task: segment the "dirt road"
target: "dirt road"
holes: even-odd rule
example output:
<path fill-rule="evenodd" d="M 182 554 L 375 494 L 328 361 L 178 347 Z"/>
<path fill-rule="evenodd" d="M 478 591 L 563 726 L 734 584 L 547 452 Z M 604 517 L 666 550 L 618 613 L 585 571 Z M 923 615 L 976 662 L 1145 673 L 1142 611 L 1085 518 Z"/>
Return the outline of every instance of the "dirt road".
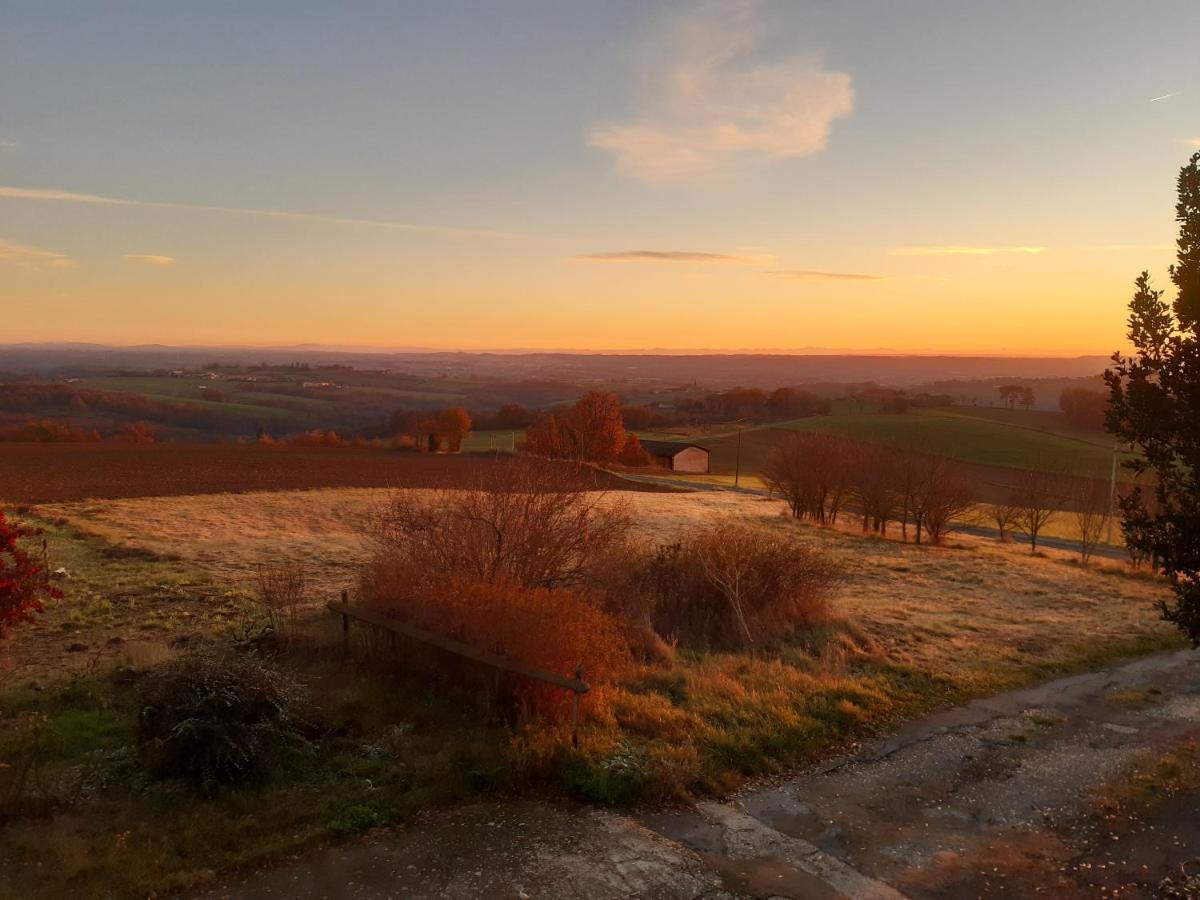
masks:
<path fill-rule="evenodd" d="M 1181 651 L 978 701 L 915 723 L 894 736 L 817 770 L 692 808 L 630 816 L 580 807 L 527 804 L 483 805 L 428 816 L 401 830 L 252 873 L 200 896 L 214 898 L 345 898 L 446 897 L 530 898 L 707 897 L 899 898 L 1159 896 L 1164 877 L 1182 883 L 1188 862 L 1200 856 L 1200 820 L 1194 814 L 1200 781 L 1200 654 Z"/>

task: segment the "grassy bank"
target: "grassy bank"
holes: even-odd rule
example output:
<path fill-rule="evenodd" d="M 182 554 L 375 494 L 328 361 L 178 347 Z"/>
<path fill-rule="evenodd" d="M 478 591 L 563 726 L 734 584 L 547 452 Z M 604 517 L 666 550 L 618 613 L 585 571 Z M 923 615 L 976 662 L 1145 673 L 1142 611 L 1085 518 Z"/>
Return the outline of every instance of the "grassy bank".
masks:
<path fill-rule="evenodd" d="M 363 633 L 352 660 L 342 659 L 339 639 L 315 610 L 304 642 L 274 661 L 306 685 L 316 751 L 291 763 L 273 780 L 210 796 L 144 777 L 134 752 L 139 672 L 206 639 L 225 642 L 251 631 L 252 616 L 238 587 L 258 559 L 291 552 L 342 578 L 361 551 L 355 525 L 379 498 L 374 492 L 327 491 L 116 501 L 55 507 L 51 552 L 73 570 L 65 598 L 37 625 L 13 636 L 1 699 L 0 758 L 11 763 L 35 754 L 39 781 L 0 833 L 0 894 L 22 896 L 134 896 L 208 881 L 216 873 L 313 844 L 407 821 L 420 809 L 485 796 L 541 794 L 623 804 L 729 790 L 745 778 L 805 763 L 933 708 L 1178 643 L 1149 606 L 1162 590 L 1154 581 L 1115 570 L 1108 573 L 967 538 L 948 547 L 919 547 L 795 524 L 772 502 L 726 495 L 633 495 L 627 498 L 648 540 L 667 540 L 681 528 L 713 515 L 736 515 L 789 530 L 838 559 L 847 577 L 834 622 L 781 646 L 750 653 L 678 652 L 672 662 L 645 667 L 589 696 L 577 749 L 565 730 L 501 720 L 480 702 L 484 696 L 399 667 L 387 646 L 372 647 Z M 55 641 L 95 647 L 94 663 L 55 670 L 34 669 L 29 647 L 51 648 Z M 137 600 L 127 616 L 92 613 L 116 586 Z M 159 652 L 136 660 L 123 652 L 132 631 Z M 192 606 L 207 602 L 220 614 L 200 619 Z M 140 626 L 155 609 L 161 614 L 153 631 Z M 74 621 L 60 641 L 54 630 Z"/>

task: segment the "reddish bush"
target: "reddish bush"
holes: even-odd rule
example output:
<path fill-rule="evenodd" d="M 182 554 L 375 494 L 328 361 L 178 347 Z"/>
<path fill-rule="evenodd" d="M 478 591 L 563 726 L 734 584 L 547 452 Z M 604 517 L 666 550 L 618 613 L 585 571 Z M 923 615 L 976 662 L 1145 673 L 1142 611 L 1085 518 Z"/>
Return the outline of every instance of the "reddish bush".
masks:
<path fill-rule="evenodd" d="M 319 429 L 288 438 L 282 442 L 294 446 L 343 447 L 348 446 L 348 442 L 334 431 L 323 431 Z"/>
<path fill-rule="evenodd" d="M 363 598 L 371 606 L 410 623 L 460 641 L 478 649 L 555 674 L 573 677 L 578 667 L 589 684 L 609 683 L 630 665 L 630 653 L 619 623 L 588 596 L 575 590 L 528 587 L 505 581 L 488 581 L 450 577 L 435 580 L 415 595 L 402 584 L 372 581 Z M 570 713 L 573 695 L 565 689 L 523 676 L 505 676 L 501 687 L 501 702 L 507 706 L 550 718 L 562 718 Z"/>
<path fill-rule="evenodd" d="M 10 628 L 32 617 L 34 613 L 43 611 L 43 600 L 60 597 L 62 593 L 50 584 L 45 557 L 45 545 L 43 541 L 41 560 L 36 560 L 19 544 L 22 540 L 39 535 L 41 530 L 28 528 L 9 522 L 0 510 L 0 637 L 4 636 Z"/>
<path fill-rule="evenodd" d="M 114 440 L 129 443 L 146 444 L 155 443 L 157 430 L 153 425 L 143 422 L 125 424 L 114 434 Z"/>

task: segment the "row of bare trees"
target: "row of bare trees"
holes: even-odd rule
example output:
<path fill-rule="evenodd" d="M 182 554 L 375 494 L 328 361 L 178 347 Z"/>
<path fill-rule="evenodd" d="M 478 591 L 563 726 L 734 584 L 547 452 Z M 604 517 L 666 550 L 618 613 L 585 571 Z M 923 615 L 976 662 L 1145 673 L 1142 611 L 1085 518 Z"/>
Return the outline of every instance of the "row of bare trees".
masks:
<path fill-rule="evenodd" d="M 889 524 L 897 522 L 906 541 L 911 525 L 914 541 L 940 543 L 955 522 L 972 510 L 974 496 L 967 470 L 960 464 L 947 458 L 861 443 L 836 435 L 816 433 L 796 433 L 774 450 L 764 467 L 763 476 L 769 487 L 787 501 L 793 516 L 824 524 L 834 524 L 849 504 L 860 519 L 863 532 L 886 534 Z"/>
<path fill-rule="evenodd" d="M 945 457 L 855 441 L 838 435 L 819 433 L 791 434 L 769 457 L 761 473 L 769 488 L 788 503 L 792 516 L 824 525 L 833 525 L 848 515 L 861 521 L 862 532 L 886 535 L 890 525 L 898 525 L 903 538 L 939 544 L 957 524 L 985 523 L 994 526 L 1003 542 L 1015 531 L 1027 536 L 1034 552 L 1048 524 L 1060 515 L 1072 516 L 1082 560 L 1088 561 L 1102 541 L 1110 522 L 1112 499 L 1107 481 L 1032 470 L 1021 473 L 1000 502 L 989 506 L 977 505 L 981 486 L 972 479 L 969 467 Z"/>

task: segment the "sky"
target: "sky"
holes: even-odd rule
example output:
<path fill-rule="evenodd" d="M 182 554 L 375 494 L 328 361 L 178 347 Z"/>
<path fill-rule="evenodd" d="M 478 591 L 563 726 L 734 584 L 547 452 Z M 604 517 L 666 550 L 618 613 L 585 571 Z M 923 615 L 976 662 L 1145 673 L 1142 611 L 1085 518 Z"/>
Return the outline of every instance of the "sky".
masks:
<path fill-rule="evenodd" d="M 1123 347 L 1126 307 L 1137 273 L 1149 268 L 1164 288 L 1172 255 L 1175 174 L 1200 144 L 1200 4 L 1194 0 L 783 0 L 651 3 L 646 0 L 495 0 L 423 2 L 75 2 L 0 0 L 0 341 L 524 349 L 809 350 L 1080 355 Z"/>

